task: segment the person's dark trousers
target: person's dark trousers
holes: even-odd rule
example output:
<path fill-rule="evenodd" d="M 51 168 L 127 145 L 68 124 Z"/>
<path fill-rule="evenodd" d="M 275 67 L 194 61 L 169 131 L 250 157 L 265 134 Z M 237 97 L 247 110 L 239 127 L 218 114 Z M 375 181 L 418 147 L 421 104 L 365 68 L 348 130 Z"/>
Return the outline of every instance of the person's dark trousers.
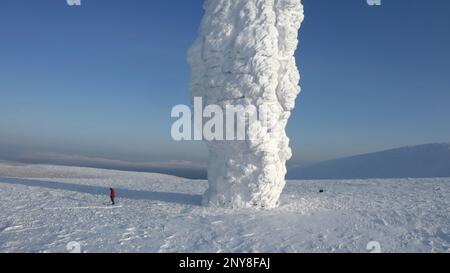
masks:
<path fill-rule="evenodd" d="M 112 205 L 115 205 L 115 202 L 113 197 L 109 197 L 111 198 Z"/>

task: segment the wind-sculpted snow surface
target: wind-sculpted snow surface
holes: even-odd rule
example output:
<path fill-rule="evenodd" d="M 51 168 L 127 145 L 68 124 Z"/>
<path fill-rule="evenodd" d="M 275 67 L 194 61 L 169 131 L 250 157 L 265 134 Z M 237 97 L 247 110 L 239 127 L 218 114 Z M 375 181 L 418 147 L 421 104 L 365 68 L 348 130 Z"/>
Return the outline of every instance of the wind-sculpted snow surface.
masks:
<path fill-rule="evenodd" d="M 382 252 L 450 252 L 450 247 L 450 178 L 419 179 L 288 181 L 287 186 L 281 197 L 279 207 L 271 210 L 235 209 L 200 206 L 201 195 L 207 187 L 207 181 L 192 180 L 159 174 L 127 172 L 60 166 L 22 165 L 0 163 L 0 253 L 11 252 L 68 252 L 71 243 L 80 243 L 81 252 L 122 252 L 174 252 L 226 253 L 297 252 L 353 252 L 364 253 L 369 252 L 367 247 L 372 240 L 380 243 Z M 109 199 L 109 186 L 117 190 L 117 206 L 107 206 Z"/>
<path fill-rule="evenodd" d="M 303 20 L 303 7 L 299 0 L 205 0 L 205 13 L 199 32 L 199 36 L 189 52 L 189 62 L 192 68 L 192 76 L 190 88 L 193 97 L 202 97 L 205 105 L 216 104 L 225 110 L 228 105 L 254 106 L 265 111 L 266 120 L 259 118 L 258 121 L 247 124 L 245 141 L 216 140 L 208 142 L 210 157 L 208 169 L 209 188 L 203 198 L 203 204 L 230 207 L 262 207 L 269 208 L 276 207 L 285 184 L 286 162 L 292 155 L 285 129 L 291 111 L 294 107 L 296 98 L 300 91 L 299 82 L 300 77 L 294 57 L 298 42 L 298 31 Z"/>

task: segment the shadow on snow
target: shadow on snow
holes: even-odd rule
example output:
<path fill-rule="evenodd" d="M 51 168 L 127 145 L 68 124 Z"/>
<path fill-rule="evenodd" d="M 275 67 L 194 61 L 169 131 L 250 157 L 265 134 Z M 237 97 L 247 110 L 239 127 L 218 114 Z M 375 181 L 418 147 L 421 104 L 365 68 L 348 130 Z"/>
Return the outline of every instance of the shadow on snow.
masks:
<path fill-rule="evenodd" d="M 159 201 L 171 203 L 176 203 L 184 205 L 192 205 L 201 206 L 201 196 L 197 195 L 181 193 L 163 192 L 155 192 L 124 189 L 116 188 L 119 198 L 142 200 Z M 56 182 L 37 180 L 30 180 L 18 178 L 10 178 L 0 177 L 0 183 L 3 184 L 24 185 L 25 186 L 45 188 L 59 190 L 64 190 L 95 195 L 109 196 L 109 187 L 105 187 L 95 186 Z"/>

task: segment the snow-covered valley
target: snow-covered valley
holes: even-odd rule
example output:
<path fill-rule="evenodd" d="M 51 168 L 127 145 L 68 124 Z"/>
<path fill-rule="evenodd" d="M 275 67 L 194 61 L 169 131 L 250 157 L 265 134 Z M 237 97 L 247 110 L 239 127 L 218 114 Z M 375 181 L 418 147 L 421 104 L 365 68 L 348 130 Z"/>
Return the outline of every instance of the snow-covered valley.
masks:
<path fill-rule="evenodd" d="M 382 252 L 450 252 L 450 178 L 421 179 L 289 181 L 281 197 L 281 207 L 270 210 L 242 209 L 235 210 L 200 206 L 201 195 L 207 188 L 207 181 L 190 180 L 166 175 L 59 166 L 0 163 L 0 252 L 67 252 L 69 242 L 79 242 L 82 252 L 367 252 L 368 242 L 378 242 Z M 118 205 L 109 207 L 109 187 L 117 188 Z"/>

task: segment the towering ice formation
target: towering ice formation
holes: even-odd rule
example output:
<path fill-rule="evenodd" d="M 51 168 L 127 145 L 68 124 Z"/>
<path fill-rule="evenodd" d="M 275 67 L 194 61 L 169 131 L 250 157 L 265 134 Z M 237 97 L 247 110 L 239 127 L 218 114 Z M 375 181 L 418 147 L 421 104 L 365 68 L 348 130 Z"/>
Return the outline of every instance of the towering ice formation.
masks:
<path fill-rule="evenodd" d="M 192 68 L 190 90 L 193 97 L 202 97 L 204 105 L 217 104 L 225 110 L 226 105 L 252 105 L 267 110 L 268 122 L 258 121 L 250 124 L 245 131 L 248 140 L 240 141 L 215 140 L 207 142 L 210 154 L 208 169 L 209 188 L 203 198 L 204 205 L 214 205 L 226 207 L 257 207 L 272 208 L 277 206 L 279 198 L 285 184 L 286 162 L 292 155 L 285 129 L 291 111 L 295 105 L 295 100 L 300 91 L 299 82 L 300 76 L 296 66 L 294 55 L 298 43 L 297 36 L 303 18 L 303 7 L 300 0 L 205 0 L 205 13 L 199 32 L 199 36 L 189 51 L 188 60 Z"/>

